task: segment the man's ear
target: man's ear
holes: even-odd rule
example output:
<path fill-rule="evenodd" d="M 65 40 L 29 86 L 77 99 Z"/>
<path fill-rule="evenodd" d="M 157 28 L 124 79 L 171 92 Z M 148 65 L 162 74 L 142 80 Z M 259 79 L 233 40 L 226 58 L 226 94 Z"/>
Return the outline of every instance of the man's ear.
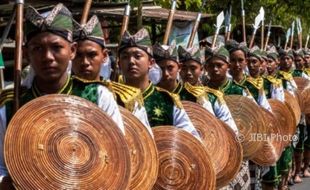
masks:
<path fill-rule="evenodd" d="M 75 58 L 77 50 L 77 44 L 78 43 L 74 42 L 70 44 L 71 48 L 70 46 L 71 50 L 71 52 L 70 59 L 73 60 Z"/>
<path fill-rule="evenodd" d="M 155 59 L 150 57 L 150 61 L 149 59 L 150 63 L 149 68 L 150 70 L 155 64 L 156 63 Z"/>
<path fill-rule="evenodd" d="M 106 48 L 102 48 L 103 59 L 102 63 L 105 63 L 107 60 L 109 55 L 108 54 L 108 50 Z"/>

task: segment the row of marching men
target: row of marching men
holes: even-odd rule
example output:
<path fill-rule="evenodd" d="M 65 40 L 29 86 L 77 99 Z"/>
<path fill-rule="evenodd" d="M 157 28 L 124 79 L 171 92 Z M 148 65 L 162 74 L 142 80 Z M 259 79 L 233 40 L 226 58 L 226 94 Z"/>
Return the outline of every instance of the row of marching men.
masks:
<path fill-rule="evenodd" d="M 225 46 L 219 46 L 213 49 L 206 47 L 203 50 L 199 47 L 187 48 L 173 45 L 167 46 L 158 43 L 152 45 L 147 29 L 142 29 L 132 36 L 127 31 L 122 37 L 117 56 L 122 75 L 119 82 L 113 82 L 102 79 L 99 74 L 101 65 L 107 58 L 107 52 L 100 23 L 95 15 L 83 26 L 73 21 L 70 11 L 60 3 L 49 13 L 41 14 L 33 8 L 29 7 L 26 14 L 25 43 L 25 53 L 30 64 L 31 68 L 23 84 L 24 88 L 22 92 L 21 103 L 22 105 L 40 96 L 53 93 L 76 95 L 95 103 L 112 118 L 121 130 L 125 133 L 124 125 L 117 104 L 124 107 L 133 113 L 147 128 L 152 133 L 151 127 L 166 125 L 171 125 L 188 132 L 201 141 L 200 135 L 183 107 L 181 100 L 185 100 L 198 103 L 210 113 L 227 124 L 234 132 L 236 136 L 241 135 L 237 125 L 224 99 L 225 95 L 241 95 L 249 99 L 272 113 L 272 109 L 267 99 L 275 99 L 285 102 L 284 88 L 294 95 L 297 87 L 293 79 L 294 76 L 309 78 L 305 68 L 310 66 L 310 52 L 303 50 L 294 51 L 290 50 L 277 50 L 271 47 L 266 53 L 257 48 L 248 49 L 245 44 L 234 41 L 227 42 Z M 283 151 L 277 163 L 267 167 L 261 167 L 244 159 L 234 178 L 223 189 L 271 189 L 275 188 L 286 189 L 295 155 L 295 173 L 293 177 L 296 183 L 300 181 L 299 174 L 303 165 L 305 177 L 310 175 L 308 170 L 310 155 L 306 149 L 302 163 L 304 147 L 309 147 L 307 139 L 303 145 L 306 129 L 304 116 L 298 128 L 300 140 L 296 146 L 290 143 Z M 8 172 L 4 161 L 3 150 L 3 145 L 6 127 L 12 117 L 13 93 L 12 89 L 1 92 L 1 129 L 0 137 L 1 141 L 0 174 L 2 182 L 7 180 Z M 150 81 L 149 71 L 156 62 L 161 70 L 161 80 L 155 85 Z M 297 68 L 292 72 L 293 62 Z M 72 60 L 72 69 L 68 64 Z M 70 75 L 71 70 L 75 75 Z"/>

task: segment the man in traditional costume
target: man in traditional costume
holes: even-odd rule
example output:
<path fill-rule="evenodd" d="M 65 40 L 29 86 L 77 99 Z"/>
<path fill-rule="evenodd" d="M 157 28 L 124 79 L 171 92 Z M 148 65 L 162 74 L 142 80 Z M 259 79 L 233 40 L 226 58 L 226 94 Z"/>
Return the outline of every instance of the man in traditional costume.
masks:
<path fill-rule="evenodd" d="M 107 87 L 98 82 L 88 82 L 75 77 L 71 77 L 67 71 L 69 63 L 75 56 L 76 52 L 76 45 L 72 39 L 72 32 L 73 28 L 71 12 L 61 4 L 57 4 L 49 13 L 41 14 L 35 9 L 30 6 L 25 15 L 26 20 L 25 25 L 25 31 L 26 41 L 24 51 L 27 59 L 33 70 L 33 76 L 28 75 L 32 81 L 30 87 L 24 87 L 21 92 L 20 103 L 21 106 L 38 97 L 48 94 L 62 94 L 75 95 L 86 99 L 96 104 L 113 119 L 123 133 L 125 132 L 123 122 L 117 105 L 112 94 Z M 6 90 L 1 93 L 0 110 L 0 173 L 1 179 L 9 175 L 4 162 L 3 150 L 5 133 L 9 122 L 13 115 L 13 90 Z"/>
<path fill-rule="evenodd" d="M 144 102 L 148 117 L 149 122 L 151 127 L 166 125 L 172 125 L 187 131 L 192 134 L 197 138 L 200 139 L 199 135 L 189 118 L 184 109 L 178 95 L 171 93 L 164 89 L 154 86 L 149 79 L 149 71 L 155 62 L 153 58 L 153 53 L 151 41 L 147 30 L 143 28 L 134 35 L 130 35 L 127 30 L 122 37 L 118 53 L 120 66 L 123 76 L 123 80 L 125 84 L 138 88 L 142 91 Z"/>
<path fill-rule="evenodd" d="M 92 81 L 99 81 L 103 84 L 109 87 L 116 96 L 117 103 L 127 109 L 135 115 L 144 125 L 148 127 L 149 131 L 151 132 L 149 125 L 145 108 L 143 104 L 143 100 L 141 91 L 139 89 L 126 85 L 119 83 L 109 81 L 105 80 L 100 76 L 100 72 L 102 65 L 108 57 L 107 50 L 105 46 L 105 42 L 103 36 L 103 32 L 99 21 L 97 16 L 93 16 L 85 25 L 81 25 L 75 22 L 74 23 L 75 28 L 74 35 L 74 39 L 77 43 L 77 50 L 76 57 L 73 59 L 72 70 L 75 75 L 81 78 Z"/>
<path fill-rule="evenodd" d="M 285 89 L 294 96 L 295 96 L 295 92 L 297 88 L 297 86 L 293 78 L 291 69 L 292 67 L 294 58 L 292 49 L 286 50 L 281 49 L 279 52 L 280 59 L 279 70 L 277 74 L 277 78 L 281 79 L 282 81 L 283 88 Z M 286 147 L 283 152 L 278 162 L 277 163 L 277 167 L 278 173 L 281 178 L 279 186 L 279 189 L 286 189 L 288 185 L 289 175 L 289 173 L 292 167 L 292 163 L 293 149 L 291 144 L 290 146 Z"/>
<path fill-rule="evenodd" d="M 193 86 L 187 82 L 184 83 L 178 80 L 179 73 L 181 69 L 181 66 L 179 62 L 177 49 L 175 45 L 168 46 L 157 43 L 153 47 L 154 58 L 156 62 L 162 70 L 162 74 L 160 82 L 156 85 L 171 92 L 179 95 L 182 100 L 186 100 L 199 103 L 201 105 L 207 110 L 214 115 L 213 109 L 211 103 L 208 99 L 207 93 L 205 92 L 204 87 L 200 86 Z"/>
<path fill-rule="evenodd" d="M 203 71 L 203 61 L 201 54 L 200 49 L 194 47 L 190 48 L 184 48 L 181 46 L 179 46 L 178 53 L 180 61 L 182 67 L 180 73 L 181 77 L 183 81 L 188 83 L 193 86 L 202 86 L 199 79 L 202 75 Z M 208 96 L 208 98 L 211 103 L 213 111 L 215 116 L 230 126 L 230 127 L 238 136 L 238 129 L 233 119 L 229 109 L 227 106 L 223 97 L 223 93 L 217 90 L 204 86 L 204 89 Z"/>
<path fill-rule="evenodd" d="M 213 49 L 207 48 L 205 54 L 206 58 L 206 62 L 205 67 L 207 71 L 209 76 L 209 80 L 205 84 L 214 89 L 219 90 L 226 95 L 229 94 L 248 95 L 246 88 L 243 87 L 228 79 L 227 74 L 229 66 L 229 53 L 225 47 L 221 47 Z M 228 186 L 221 189 L 226 190 L 237 189 L 246 190 L 250 189 L 249 160 L 244 160 L 238 173 L 236 177 L 230 182 Z"/>

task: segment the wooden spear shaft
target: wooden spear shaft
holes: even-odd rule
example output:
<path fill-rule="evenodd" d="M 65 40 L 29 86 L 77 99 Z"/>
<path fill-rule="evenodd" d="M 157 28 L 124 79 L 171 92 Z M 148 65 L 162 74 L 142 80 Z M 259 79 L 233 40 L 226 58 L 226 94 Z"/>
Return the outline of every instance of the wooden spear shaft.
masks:
<path fill-rule="evenodd" d="M 243 37 L 243 42 L 246 43 L 246 28 L 245 24 L 246 26 L 245 19 L 245 12 L 246 11 L 242 10 L 242 29 L 243 33 L 242 31 Z"/>
<path fill-rule="evenodd" d="M 16 43 L 15 47 L 15 51 L 14 62 L 15 60 L 14 75 L 14 113 L 19 109 L 20 105 L 19 99 L 20 95 L 21 78 L 22 60 L 22 53 L 23 33 L 23 16 L 24 4 L 24 0 L 17 0 L 16 3 L 16 26 L 15 39 Z"/>
<path fill-rule="evenodd" d="M 307 35 L 305 46 L 305 47 L 303 48 L 308 49 L 309 35 Z"/>
<path fill-rule="evenodd" d="M 124 11 L 124 15 L 123 18 L 121 31 L 120 36 L 122 37 L 127 29 L 128 27 L 130 12 L 130 6 L 131 5 L 127 4 Z"/>
<path fill-rule="evenodd" d="M 92 0 L 86 0 L 84 6 L 82 15 L 80 23 L 81 25 L 85 25 L 87 21 L 90 9 L 91 8 Z"/>
<path fill-rule="evenodd" d="M 261 50 L 265 49 L 264 48 L 264 36 L 265 28 L 264 19 L 262 20 L 261 33 Z"/>
<path fill-rule="evenodd" d="M 196 32 L 198 28 L 201 17 L 201 13 L 198 13 L 195 23 L 191 32 L 189 40 L 187 46 L 187 48 L 189 48 L 193 46 L 193 43 Z"/>
<path fill-rule="evenodd" d="M 256 33 L 256 28 L 253 32 L 250 43 L 249 48 L 252 48 L 254 44 L 254 41 Z"/>
<path fill-rule="evenodd" d="M 267 49 L 268 44 L 269 42 L 270 34 L 267 34 L 266 39 L 265 46 L 264 47 L 264 51 L 268 50 Z"/>
<path fill-rule="evenodd" d="M 301 50 L 303 46 L 302 45 L 302 35 L 301 31 L 298 35 L 299 47 Z"/>
<path fill-rule="evenodd" d="M 291 35 L 290 42 L 290 49 L 294 48 L 293 47 L 294 35 Z"/>
<path fill-rule="evenodd" d="M 167 25 L 163 41 L 163 44 L 166 45 L 168 44 L 168 40 L 170 35 L 173 21 L 174 14 L 175 12 L 176 2 L 177 1 L 173 0 L 171 9 L 169 13 Z"/>

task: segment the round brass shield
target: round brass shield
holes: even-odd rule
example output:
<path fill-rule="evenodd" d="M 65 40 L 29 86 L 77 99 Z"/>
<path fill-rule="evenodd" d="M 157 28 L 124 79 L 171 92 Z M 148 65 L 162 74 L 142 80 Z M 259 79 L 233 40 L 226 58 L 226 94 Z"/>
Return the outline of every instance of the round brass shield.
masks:
<path fill-rule="evenodd" d="M 219 120 L 223 126 L 224 126 L 228 133 L 227 134 L 227 141 L 229 142 L 230 148 L 229 155 L 229 159 L 226 165 L 224 170 L 221 172 L 222 176 L 222 177 L 217 180 L 217 182 L 219 185 L 217 184 L 217 188 L 222 187 L 228 185 L 231 180 L 235 179 L 235 178 L 239 171 L 243 160 L 243 151 L 242 146 L 237 135 L 235 133 L 227 124 L 220 120 Z"/>
<path fill-rule="evenodd" d="M 156 145 L 154 140 L 152 136 L 148 130 L 135 116 L 123 107 L 119 107 L 123 120 L 125 127 L 125 135 L 128 146 L 130 151 L 131 165 L 131 176 L 130 185 L 129 189 L 133 190 L 136 189 L 151 189 L 155 183 L 157 178 L 158 168 L 159 165 L 158 160 L 158 155 Z"/>
<path fill-rule="evenodd" d="M 263 141 L 256 141 L 255 138 L 266 133 L 267 131 L 267 127 L 264 122 L 263 114 L 259 106 L 252 100 L 246 97 L 238 95 L 229 95 L 224 97 L 227 104 L 230 110 L 236 124 L 240 132 L 239 139 L 243 147 L 243 152 L 244 158 L 249 159 L 254 158 L 256 151 L 260 149 L 263 145 Z"/>
<path fill-rule="evenodd" d="M 225 167 L 227 164 L 229 157 L 230 146 L 229 143 L 226 129 L 218 120 L 217 118 L 197 103 L 192 102 L 188 101 L 182 101 L 183 106 L 194 126 L 198 132 L 203 142 L 206 147 L 207 151 L 211 158 L 215 171 L 217 181 L 218 180 L 223 177 L 224 173 L 226 174 Z M 222 185 L 217 182 L 217 186 Z"/>
<path fill-rule="evenodd" d="M 303 108 L 303 113 L 308 114 L 306 115 L 310 114 L 310 88 L 306 89 L 302 92 L 302 97 L 304 101 Z"/>
<path fill-rule="evenodd" d="M 301 77 L 294 77 L 294 80 L 297 85 L 298 88 L 296 93 L 297 97 L 300 107 L 302 113 L 306 113 L 305 112 L 304 110 L 307 108 L 307 105 L 304 105 L 308 102 L 310 102 L 310 96 L 308 100 L 307 97 L 303 97 L 303 91 L 304 91 L 310 88 L 310 81 L 308 79 Z"/>
<path fill-rule="evenodd" d="M 8 127 L 5 138 L 4 148 L 6 165 L 17 189 L 125 189 L 129 186 L 129 182 L 131 173 L 130 164 L 130 156 L 128 147 L 124 135 L 110 117 L 94 104 L 84 99 L 74 96 L 73 95 L 48 95 L 37 98 L 24 105 L 13 117 Z"/>
<path fill-rule="evenodd" d="M 267 110 L 263 108 L 260 109 L 263 111 L 265 122 L 266 123 L 269 131 L 258 139 L 256 140 L 261 140 L 265 143 L 264 144 L 262 148 L 258 150 L 256 154 L 252 160 L 255 163 L 261 166 L 270 166 L 276 163 L 277 161 L 280 157 L 282 153 L 283 147 L 284 149 L 283 144 L 280 136 L 281 132 L 280 128 L 281 126 L 279 122 L 273 114 Z"/>
<path fill-rule="evenodd" d="M 193 190 L 191 189 L 200 190 L 215 190 L 216 177 L 211 159 L 205 148 L 205 146 L 191 134 L 185 131 L 172 126 L 161 126 L 152 128 L 159 155 L 159 164 L 160 162 L 158 177 L 153 189 L 172 189 Z"/>
<path fill-rule="evenodd" d="M 281 127 L 280 128 L 281 133 L 280 138 L 282 141 L 284 147 L 285 147 L 290 144 L 290 135 L 295 133 L 293 133 L 293 131 L 295 128 L 295 119 L 292 113 L 291 113 L 286 105 L 280 101 L 275 99 L 268 99 L 268 101 L 272 109 L 272 113 L 273 113 L 276 119 L 280 124 Z"/>
<path fill-rule="evenodd" d="M 295 97 L 286 90 L 284 90 L 285 96 L 285 104 L 288 106 L 289 110 L 293 115 L 295 119 L 295 126 L 296 127 L 292 128 L 291 135 L 294 135 L 296 131 L 296 128 L 300 121 L 301 115 L 301 110 L 298 102 L 297 97 Z"/>

